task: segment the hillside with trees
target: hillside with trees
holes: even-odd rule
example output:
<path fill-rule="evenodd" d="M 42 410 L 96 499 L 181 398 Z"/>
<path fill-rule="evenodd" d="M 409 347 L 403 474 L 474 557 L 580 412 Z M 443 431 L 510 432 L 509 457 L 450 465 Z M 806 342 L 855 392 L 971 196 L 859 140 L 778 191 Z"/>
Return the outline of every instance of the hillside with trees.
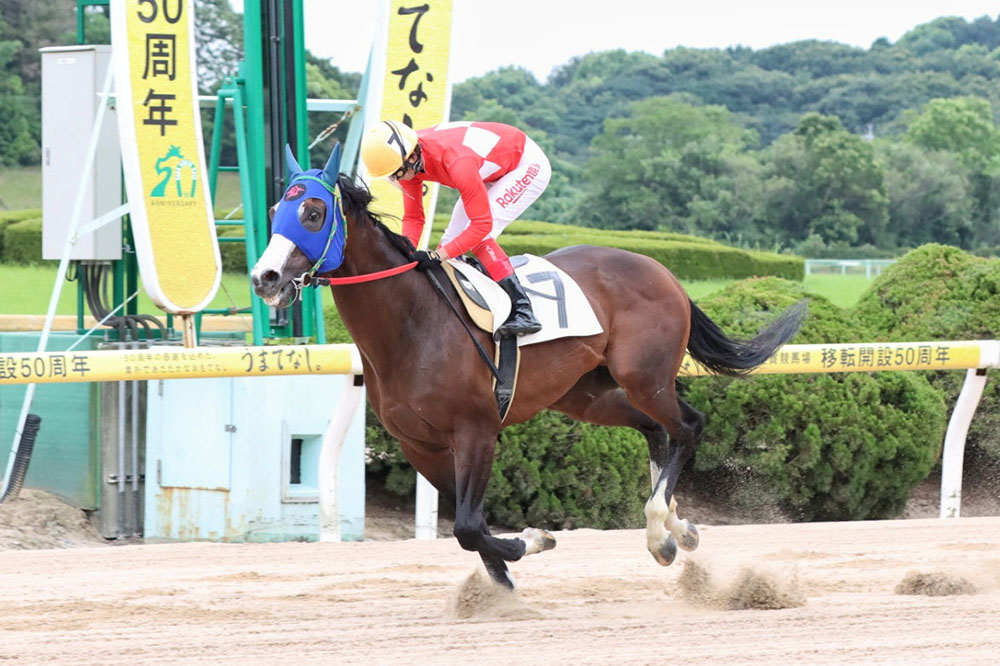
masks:
<path fill-rule="evenodd" d="M 532 209 L 533 218 L 610 229 L 661 230 L 694 234 L 748 247 L 795 252 L 809 256 L 889 256 L 930 241 L 951 244 L 982 254 L 997 254 L 1000 246 L 1000 20 L 985 16 L 973 21 L 947 16 L 913 28 L 895 43 L 881 38 L 866 49 L 812 39 L 758 50 L 672 48 L 659 55 L 619 50 L 592 53 L 571 59 L 542 83 L 526 70 L 507 67 L 454 85 L 452 119 L 500 120 L 523 127 L 548 152 L 554 168 L 552 184 Z M 37 164 L 39 157 L 39 47 L 75 41 L 75 16 L 60 1 L 0 1 L 0 160 L 7 166 Z M 211 94 L 225 76 L 235 73 L 241 42 L 241 18 L 226 0 L 198 0 L 201 88 Z M 362 74 L 343 72 L 333 63 L 308 55 L 309 95 L 344 98 L 357 95 Z M 103 7 L 91 7 L 86 16 L 89 40 L 106 39 L 108 22 Z M 331 119 L 314 119 L 315 135 Z M 444 195 L 442 207 L 455 199 Z"/>

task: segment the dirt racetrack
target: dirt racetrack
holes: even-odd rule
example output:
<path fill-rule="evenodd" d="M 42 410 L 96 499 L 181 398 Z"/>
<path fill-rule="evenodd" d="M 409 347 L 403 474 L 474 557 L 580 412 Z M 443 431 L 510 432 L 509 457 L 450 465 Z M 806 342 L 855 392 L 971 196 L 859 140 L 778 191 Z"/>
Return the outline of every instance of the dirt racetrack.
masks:
<path fill-rule="evenodd" d="M 1000 655 L 1000 518 L 965 518 L 951 521 L 927 520 L 702 527 L 702 545 L 695 554 L 682 553 L 671 568 L 659 568 L 645 550 L 642 530 L 557 532 L 558 548 L 514 563 L 517 595 L 499 594 L 476 578 L 479 557 L 461 550 L 453 539 L 361 542 L 338 544 L 167 544 L 0 552 L 0 664 L 532 664 L 878 664 L 996 664 Z"/>

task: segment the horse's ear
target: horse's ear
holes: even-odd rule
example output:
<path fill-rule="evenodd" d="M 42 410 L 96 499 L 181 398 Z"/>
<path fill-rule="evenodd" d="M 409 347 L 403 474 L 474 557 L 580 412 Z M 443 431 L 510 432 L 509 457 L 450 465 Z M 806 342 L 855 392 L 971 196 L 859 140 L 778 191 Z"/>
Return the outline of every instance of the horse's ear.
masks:
<path fill-rule="evenodd" d="M 339 176 L 341 155 L 341 146 L 339 141 L 335 143 L 330 156 L 322 172 L 321 177 L 331 186 L 335 187 Z"/>
<path fill-rule="evenodd" d="M 286 143 L 285 157 L 286 167 L 286 184 L 292 180 L 296 176 L 304 172 L 296 160 L 289 145 Z"/>

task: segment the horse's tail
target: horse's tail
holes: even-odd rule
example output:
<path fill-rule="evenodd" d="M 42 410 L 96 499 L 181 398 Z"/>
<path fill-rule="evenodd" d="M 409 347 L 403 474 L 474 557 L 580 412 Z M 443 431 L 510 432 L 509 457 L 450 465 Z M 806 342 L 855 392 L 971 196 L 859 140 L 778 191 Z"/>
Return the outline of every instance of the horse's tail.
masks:
<path fill-rule="evenodd" d="M 692 357 L 705 367 L 717 374 L 736 377 L 743 376 L 769 359 L 778 348 L 792 338 L 801 326 L 808 304 L 807 298 L 790 307 L 765 329 L 749 340 L 737 340 L 729 338 L 704 312 L 691 301 L 691 329 L 687 347 Z"/>

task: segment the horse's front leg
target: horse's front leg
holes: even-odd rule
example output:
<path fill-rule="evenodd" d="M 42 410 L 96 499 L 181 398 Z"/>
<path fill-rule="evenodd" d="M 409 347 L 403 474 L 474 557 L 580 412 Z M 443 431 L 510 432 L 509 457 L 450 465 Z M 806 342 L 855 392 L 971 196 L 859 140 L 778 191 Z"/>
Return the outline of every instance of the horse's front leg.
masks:
<path fill-rule="evenodd" d="M 538 528 L 525 528 L 517 538 L 499 538 L 491 535 L 483 510 L 483 500 L 491 471 L 497 432 L 457 439 L 454 449 L 455 471 L 455 501 L 456 505 L 454 533 L 462 548 L 478 552 L 492 580 L 500 585 L 513 590 L 515 584 L 505 562 L 516 561 L 522 557 L 554 548 L 556 544 L 554 537 L 546 531 Z"/>

